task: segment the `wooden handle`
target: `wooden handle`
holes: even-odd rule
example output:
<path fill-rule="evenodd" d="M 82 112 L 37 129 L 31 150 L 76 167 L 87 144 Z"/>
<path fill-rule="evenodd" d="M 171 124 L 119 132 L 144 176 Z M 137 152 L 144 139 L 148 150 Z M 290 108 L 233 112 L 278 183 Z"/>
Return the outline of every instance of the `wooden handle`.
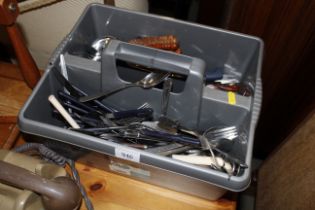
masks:
<path fill-rule="evenodd" d="M 193 164 L 202 165 L 207 165 L 211 166 L 212 165 L 216 165 L 216 164 L 213 158 L 209 156 L 197 156 L 179 155 L 172 155 L 172 158 L 178 160 L 186 162 Z M 224 168 L 229 174 L 232 174 L 233 172 L 233 166 L 229 163 L 224 160 L 220 157 L 216 157 L 216 160 L 219 166 Z"/>
<path fill-rule="evenodd" d="M 176 37 L 172 35 L 166 35 L 164 36 L 154 36 L 139 38 L 130 40 L 129 43 L 134 44 L 142 45 L 155 48 L 166 50 L 174 51 L 178 50 L 179 46 L 178 41 Z"/>
<path fill-rule="evenodd" d="M 24 43 L 22 35 L 18 28 L 16 24 L 15 23 L 9 26 L 6 26 L 7 31 L 9 35 L 11 42 L 13 46 L 18 60 L 22 75 L 23 75 L 25 81 L 30 88 L 34 88 L 39 80 L 40 78 L 40 73 L 38 69 L 36 64 L 27 48 Z"/>
<path fill-rule="evenodd" d="M 77 123 L 64 108 L 57 99 L 54 95 L 50 95 L 48 98 L 49 102 L 55 107 L 64 118 L 71 126 L 72 128 L 79 129 L 80 127 Z"/>

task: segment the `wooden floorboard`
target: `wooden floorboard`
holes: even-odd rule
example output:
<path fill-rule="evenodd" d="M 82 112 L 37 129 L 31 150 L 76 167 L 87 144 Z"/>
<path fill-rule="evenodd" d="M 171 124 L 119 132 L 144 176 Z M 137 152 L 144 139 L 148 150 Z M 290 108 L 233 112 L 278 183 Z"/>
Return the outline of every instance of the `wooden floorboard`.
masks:
<path fill-rule="evenodd" d="M 0 61 L 0 123 L 5 123 L 16 122 L 16 117 L 19 111 L 31 93 L 31 89 L 27 87 L 26 83 L 22 80 L 21 80 L 19 75 L 17 65 L 7 64 Z"/>
<path fill-rule="evenodd" d="M 23 81 L 23 78 L 21 74 L 17 65 L 12 64 L 0 61 L 0 77 L 12 79 L 17 80 Z"/>

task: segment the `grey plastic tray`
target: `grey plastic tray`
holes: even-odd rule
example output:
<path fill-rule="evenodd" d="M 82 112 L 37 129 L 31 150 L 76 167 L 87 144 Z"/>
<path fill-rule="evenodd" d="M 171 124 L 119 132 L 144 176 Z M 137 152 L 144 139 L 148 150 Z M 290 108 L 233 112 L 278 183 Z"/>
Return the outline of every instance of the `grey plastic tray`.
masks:
<path fill-rule="evenodd" d="M 199 196 L 208 199 L 214 200 L 221 196 L 225 190 L 242 191 L 249 185 L 254 134 L 260 110 L 262 93 L 260 76 L 263 48 L 263 42 L 258 38 L 159 16 L 144 14 L 96 4 L 91 4 L 86 9 L 70 33 L 58 47 L 53 55 L 45 73 L 21 111 L 19 117 L 19 125 L 21 130 L 26 133 L 41 137 L 47 142 L 61 142 L 87 151 L 83 157 L 78 157 L 89 164 L 93 160 L 93 166 L 116 172 L 151 183 Z M 73 131 L 64 129 L 63 124 L 52 117 L 52 109 L 47 99 L 50 94 L 55 94 L 62 87 L 52 73 L 52 66 L 59 68 L 59 57 L 61 53 L 65 54 L 69 77 L 69 81 L 90 94 L 110 88 L 119 83 L 123 83 L 125 79 L 118 78 L 117 70 L 124 78 L 135 80 L 134 76 L 128 74 L 128 68 L 115 67 L 115 59 L 119 58 L 127 61 L 136 61 L 147 65 L 148 60 L 155 60 L 155 64 L 162 64 L 157 67 L 163 70 L 172 70 L 187 76 L 186 82 L 178 81 L 179 92 L 172 92 L 168 112 L 172 118 L 178 119 L 187 126 L 201 130 L 218 125 L 236 125 L 245 130 L 248 136 L 248 143 L 235 146 L 231 153 L 246 162 L 250 166 L 239 176 L 230 177 L 224 173 L 210 169 L 204 168 L 135 149 L 130 148 Z M 180 46 L 185 55 L 180 55 L 128 44 L 120 41 L 114 41 L 108 51 L 103 51 L 102 62 L 98 62 L 70 54 L 72 48 L 91 44 L 94 40 L 108 35 L 113 36 L 122 41 L 126 41 L 139 36 L 161 35 L 174 34 L 180 41 Z M 251 83 L 254 88 L 254 95 L 250 97 L 236 95 L 236 104 L 231 104 L 226 92 L 205 87 L 202 83 L 202 76 L 205 71 L 219 66 L 227 66 L 234 69 L 239 73 L 241 81 Z M 146 101 L 150 101 L 158 116 L 161 93 L 161 89 L 144 90 L 136 88 L 120 92 L 106 99 L 106 103 L 126 108 L 136 107 Z M 137 158 L 130 160 L 123 160 L 118 152 L 126 151 L 132 154 Z M 118 165 L 129 166 L 134 173 L 121 172 L 117 170 Z M 194 91 L 195 95 L 188 91 L 191 85 L 197 87 Z M 95 157 L 90 159 L 90 153 L 95 153 Z M 132 100 L 133 95 L 137 100 Z M 142 77 L 136 74 L 136 78 Z M 146 54 L 148 58 L 143 59 Z"/>

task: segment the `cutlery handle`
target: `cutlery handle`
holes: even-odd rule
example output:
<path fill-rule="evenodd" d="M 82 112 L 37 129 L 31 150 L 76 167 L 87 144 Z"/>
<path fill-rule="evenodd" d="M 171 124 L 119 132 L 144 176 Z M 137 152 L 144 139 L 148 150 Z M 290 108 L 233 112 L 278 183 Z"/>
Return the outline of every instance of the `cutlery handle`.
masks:
<path fill-rule="evenodd" d="M 157 138 L 161 138 L 167 141 L 176 142 L 184 143 L 194 145 L 200 145 L 200 143 L 198 139 L 193 138 L 185 136 L 179 135 L 167 134 L 169 133 L 153 130 L 143 129 L 142 132 L 143 135 L 147 135 L 148 136 Z"/>
<path fill-rule="evenodd" d="M 215 69 L 211 69 L 205 72 L 205 80 L 206 84 L 208 84 L 215 81 L 216 80 L 222 79 L 224 71 L 223 72 L 223 68 L 213 68 Z"/>
<path fill-rule="evenodd" d="M 60 72 L 56 67 L 53 67 L 51 70 L 56 78 L 60 84 L 64 86 L 69 92 L 70 94 L 76 98 L 79 97 L 86 96 L 87 94 L 83 91 L 70 83 Z M 116 111 L 115 109 L 104 104 L 97 100 L 93 100 L 93 103 L 99 107 L 100 108 L 107 112 L 112 112 Z"/>
<path fill-rule="evenodd" d="M 106 115 L 106 117 L 110 118 L 119 119 L 132 117 L 145 118 L 145 119 L 152 118 L 153 110 L 152 108 L 143 108 L 141 109 L 136 109 L 132 110 L 120 111 L 112 113 Z"/>
<path fill-rule="evenodd" d="M 64 101 L 68 101 L 72 103 L 74 105 L 78 106 L 78 107 L 83 109 L 88 112 L 97 112 L 97 110 L 83 103 L 78 101 L 77 99 L 70 95 L 69 95 L 62 91 L 58 91 L 58 95 L 60 99 Z"/>
<path fill-rule="evenodd" d="M 140 85 L 132 84 L 123 84 L 122 86 L 118 87 L 117 88 L 102 92 L 86 96 L 83 96 L 79 98 L 79 101 L 82 102 L 88 102 L 94 100 L 103 98 L 120 91 L 131 87 L 137 87 Z"/>
<path fill-rule="evenodd" d="M 216 162 L 217 162 L 219 166 L 223 168 L 228 174 L 232 174 L 234 173 L 232 164 L 226 161 L 220 157 L 215 157 L 216 160 L 213 159 L 215 158 L 208 156 L 199 156 L 181 155 L 172 155 L 172 158 L 178 160 L 186 162 L 193 164 L 201 165 L 216 166 Z"/>
<path fill-rule="evenodd" d="M 64 108 L 56 98 L 54 95 L 50 95 L 48 98 L 49 102 L 57 109 L 64 118 L 71 126 L 73 128 L 80 128 L 80 127 L 77 123 Z"/>
<path fill-rule="evenodd" d="M 177 39 L 174 35 L 165 35 L 163 36 L 156 36 L 144 37 L 133 39 L 128 42 L 131 44 L 135 44 L 142 45 L 159 49 L 174 51 L 176 51 L 179 47 L 179 43 Z"/>

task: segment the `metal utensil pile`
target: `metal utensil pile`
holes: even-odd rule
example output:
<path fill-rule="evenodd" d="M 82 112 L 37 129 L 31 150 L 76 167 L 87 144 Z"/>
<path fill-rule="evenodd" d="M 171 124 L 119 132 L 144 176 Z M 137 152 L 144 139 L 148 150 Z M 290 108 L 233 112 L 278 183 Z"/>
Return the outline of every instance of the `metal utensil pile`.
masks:
<path fill-rule="evenodd" d="M 154 111 L 148 102 L 131 110 L 119 110 L 119 108 L 108 106 L 106 102 L 98 100 L 99 97 L 90 97 L 77 87 L 73 86 L 68 80 L 66 66 L 62 54 L 60 58 L 61 64 L 61 71 L 55 67 L 52 71 L 57 79 L 63 87 L 58 91 L 56 96 L 50 96 L 50 101 L 54 108 L 53 111 L 55 118 L 65 122 L 65 127 L 72 130 L 97 137 L 107 141 L 113 142 L 143 150 L 148 152 L 171 157 L 178 160 L 207 167 L 227 173 L 227 174 L 236 176 L 241 174 L 243 170 L 247 165 L 236 157 L 230 155 L 228 150 L 221 149 L 220 145 L 223 143 L 228 145 L 230 150 L 234 143 L 245 143 L 244 138 L 248 138 L 235 126 L 223 126 L 213 127 L 201 132 L 189 129 L 182 126 L 177 122 L 167 117 L 167 108 L 168 100 L 172 87 L 172 80 L 167 77 L 171 74 L 166 74 L 158 83 L 164 82 L 161 107 L 161 115 L 158 119 L 154 119 L 153 115 Z M 126 85 L 126 87 L 118 87 L 116 92 L 124 89 L 130 86 Z M 109 95 L 106 93 L 101 96 L 104 98 Z M 156 87 L 154 84 L 148 88 Z M 242 136 L 242 141 L 237 140 Z M 131 88 L 138 85 L 130 85 Z M 88 100 L 82 100 L 82 98 L 88 98 Z"/>

